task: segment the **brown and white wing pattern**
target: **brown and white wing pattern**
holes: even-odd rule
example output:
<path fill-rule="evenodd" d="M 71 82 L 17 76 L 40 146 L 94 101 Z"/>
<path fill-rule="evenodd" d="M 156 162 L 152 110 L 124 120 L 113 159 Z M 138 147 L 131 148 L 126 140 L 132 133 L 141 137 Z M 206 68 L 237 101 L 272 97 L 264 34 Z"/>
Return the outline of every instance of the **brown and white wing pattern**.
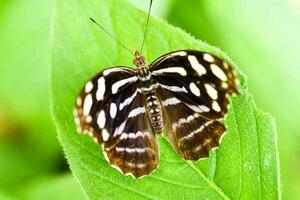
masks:
<path fill-rule="evenodd" d="M 105 156 L 112 166 L 116 168 L 124 174 L 131 175 L 135 177 L 139 177 L 148 174 L 158 167 L 159 154 L 156 141 L 150 125 L 146 116 L 143 96 L 137 90 L 137 77 L 132 69 L 124 67 L 114 67 L 102 71 L 89 81 L 85 85 L 76 101 L 75 120 L 80 132 L 89 133 L 97 143 L 102 144 Z"/>
<path fill-rule="evenodd" d="M 185 50 L 169 53 L 159 58 L 151 64 L 150 68 L 154 78 L 158 84 L 157 95 L 162 102 L 164 119 L 166 130 L 170 141 L 174 148 L 184 159 L 191 160 L 196 160 L 208 156 L 209 150 L 219 145 L 220 138 L 226 130 L 225 126 L 219 121 L 228 112 L 229 96 L 238 93 L 237 79 L 233 68 L 219 58 L 208 53 L 204 52 Z"/>
<path fill-rule="evenodd" d="M 220 139 L 226 130 L 225 126 L 217 120 L 208 119 L 202 116 L 202 111 L 196 112 L 189 103 L 186 103 L 178 98 L 173 96 L 171 92 L 161 89 L 158 89 L 158 93 L 160 96 L 163 108 L 163 113 L 165 126 L 169 140 L 173 147 L 178 153 L 181 157 L 187 160 L 198 160 L 202 158 L 208 157 L 210 150 L 215 147 L 218 147 Z"/>
<path fill-rule="evenodd" d="M 114 138 L 110 141 L 104 144 L 104 150 L 106 153 L 108 159 L 113 166 L 121 170 L 124 174 L 128 175 L 132 175 L 137 178 L 147 175 L 153 171 L 158 167 L 159 161 L 159 151 L 155 136 L 150 123 L 147 116 L 146 111 L 144 104 L 144 96 L 137 92 L 137 96 L 134 100 L 131 106 L 128 107 L 129 111 L 127 117 L 124 118 L 113 132 Z"/>

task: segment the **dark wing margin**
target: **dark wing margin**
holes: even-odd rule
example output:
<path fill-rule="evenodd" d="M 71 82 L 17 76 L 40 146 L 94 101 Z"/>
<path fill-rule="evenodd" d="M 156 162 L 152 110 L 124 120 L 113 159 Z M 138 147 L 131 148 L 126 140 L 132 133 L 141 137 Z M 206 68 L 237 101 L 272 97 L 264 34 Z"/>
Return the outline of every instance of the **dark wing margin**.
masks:
<path fill-rule="evenodd" d="M 150 65 L 150 69 L 157 84 L 157 94 L 162 102 L 164 119 L 166 129 L 170 142 L 174 148 L 184 159 L 191 160 L 197 160 L 201 158 L 208 157 L 210 149 L 218 147 L 222 136 L 226 130 L 225 126 L 219 121 L 227 114 L 229 102 L 228 96 L 238 93 L 238 81 L 235 70 L 226 62 L 219 58 L 206 52 L 193 51 L 189 50 L 182 50 L 180 51 L 172 52 L 162 56 L 156 60 Z"/>
<path fill-rule="evenodd" d="M 79 132 L 87 133 L 92 136 L 97 143 L 102 144 L 104 151 L 104 155 L 111 165 L 126 175 L 131 175 L 136 178 L 143 176 L 148 174 L 157 168 L 159 155 L 156 140 L 145 114 L 144 101 L 143 96 L 138 93 L 137 88 L 135 72 L 131 69 L 126 67 L 113 67 L 102 71 L 85 84 L 85 85 L 76 101 L 76 107 L 74 112 L 75 116 L 75 120 Z"/>

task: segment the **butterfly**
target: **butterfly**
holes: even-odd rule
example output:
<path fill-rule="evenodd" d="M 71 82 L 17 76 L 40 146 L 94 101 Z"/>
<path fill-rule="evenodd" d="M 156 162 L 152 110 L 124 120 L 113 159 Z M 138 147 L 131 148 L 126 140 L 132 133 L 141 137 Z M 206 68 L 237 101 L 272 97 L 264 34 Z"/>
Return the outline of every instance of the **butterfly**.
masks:
<path fill-rule="evenodd" d="M 145 58 L 136 52 L 134 61 L 135 69 L 123 66 L 109 68 L 102 71 L 86 83 L 76 101 L 75 119 L 81 132 L 89 132 L 98 144 L 102 144 L 105 157 L 111 165 L 126 175 L 131 175 L 137 178 L 149 174 L 159 166 L 159 151 L 156 136 L 162 134 L 164 128 L 170 143 L 178 154 L 185 160 L 197 160 L 208 156 L 211 149 L 219 145 L 220 139 L 226 130 L 225 126 L 219 121 L 227 114 L 229 101 L 228 96 L 238 93 L 237 80 L 234 69 L 221 59 L 209 53 L 192 50 L 182 50 L 165 54 L 149 65 L 146 62 Z"/>
<path fill-rule="evenodd" d="M 238 94 L 238 81 L 235 70 L 225 61 L 207 52 L 192 50 L 181 50 L 168 53 L 160 57 L 148 65 L 145 58 L 137 51 L 133 54 L 130 50 L 94 20 L 90 19 L 131 53 L 134 57 L 135 69 L 124 66 L 111 67 L 101 71 L 88 81 L 84 86 L 76 100 L 74 113 L 77 126 L 80 132 L 90 134 L 98 144 L 102 145 L 104 156 L 109 163 L 123 174 L 139 178 L 149 174 L 159 167 L 159 148 L 155 137 L 165 132 L 169 141 L 179 156 L 186 160 L 198 160 L 209 156 L 209 151 L 213 148 L 218 146 L 226 128 L 220 121 L 228 111 L 229 95 Z M 151 0 L 148 15 L 144 38 L 140 52 L 142 52 L 147 30 L 152 1 Z"/>

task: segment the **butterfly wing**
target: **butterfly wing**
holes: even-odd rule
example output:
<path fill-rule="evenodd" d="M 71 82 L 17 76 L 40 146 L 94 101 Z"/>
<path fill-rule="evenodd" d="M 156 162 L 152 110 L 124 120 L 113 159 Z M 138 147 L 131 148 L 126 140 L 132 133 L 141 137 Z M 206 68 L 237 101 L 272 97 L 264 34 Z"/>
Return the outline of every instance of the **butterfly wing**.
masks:
<path fill-rule="evenodd" d="M 135 177 L 140 177 L 148 174 L 157 168 L 159 161 L 159 152 L 157 143 L 155 139 L 155 135 L 153 131 L 147 116 L 144 104 L 144 97 L 139 92 L 136 98 L 131 107 L 128 116 L 115 131 L 114 134 L 119 136 L 117 140 L 112 143 L 104 145 L 104 148 L 110 161 L 110 163 L 120 169 L 125 174 L 133 175 Z"/>
<path fill-rule="evenodd" d="M 218 121 L 228 112 L 227 108 L 229 103 L 228 96 L 238 92 L 234 69 L 219 58 L 208 53 L 196 51 L 184 50 L 170 53 L 159 58 L 151 64 L 150 68 L 154 78 L 158 83 L 157 94 L 161 100 L 163 107 L 164 120 L 170 142 L 178 153 L 184 158 L 190 160 L 197 160 L 207 156 L 210 149 L 219 145 L 219 141 L 222 135 L 226 130 L 225 126 Z"/>
<path fill-rule="evenodd" d="M 219 58 L 208 53 L 188 50 L 184 50 L 182 51 L 178 51 L 167 54 L 159 58 L 151 64 L 150 68 L 154 76 L 153 77 L 163 89 L 166 89 L 174 93 L 181 100 L 193 106 L 195 110 L 202 111 L 202 116 L 208 119 L 215 119 L 222 118 L 227 112 L 227 107 L 229 102 L 227 96 L 238 92 L 237 81 L 235 77 L 235 71 L 225 62 Z"/>
<path fill-rule="evenodd" d="M 226 130 L 225 126 L 217 120 L 211 120 L 203 117 L 201 112 L 197 112 L 187 103 L 175 97 L 173 93 L 158 87 L 157 91 L 162 103 L 164 123 L 168 136 L 169 140 L 173 147 L 184 159 L 189 160 L 197 160 L 201 158 L 208 157 L 210 150 L 215 147 L 219 146 L 219 142 L 221 137 Z"/>
<path fill-rule="evenodd" d="M 95 141 L 102 145 L 104 149 L 104 155 L 111 165 L 120 170 L 122 173 L 139 177 L 148 174 L 152 171 L 157 168 L 159 155 L 156 140 L 145 113 L 144 96 L 137 92 L 137 77 L 132 69 L 124 67 L 116 67 L 105 70 L 97 75 L 90 81 L 88 81 L 77 99 L 75 117 L 76 122 L 81 132 L 86 132 L 91 134 Z"/>

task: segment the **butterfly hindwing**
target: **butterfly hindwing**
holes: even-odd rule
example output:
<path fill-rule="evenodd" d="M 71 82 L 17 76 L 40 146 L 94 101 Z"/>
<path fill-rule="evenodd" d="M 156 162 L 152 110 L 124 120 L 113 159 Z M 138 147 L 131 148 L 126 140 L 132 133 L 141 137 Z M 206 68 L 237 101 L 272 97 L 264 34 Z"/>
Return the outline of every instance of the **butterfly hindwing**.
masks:
<path fill-rule="evenodd" d="M 149 122 L 144 104 L 144 97 L 141 93 L 137 93 L 137 96 L 131 106 L 128 108 L 130 111 L 127 116 L 128 117 L 123 118 L 123 122 L 118 126 L 114 132 L 115 138 L 114 144 L 105 144 L 104 149 L 106 153 L 108 159 L 112 165 L 119 169 L 125 174 L 133 175 L 135 177 L 140 177 L 148 174 L 154 170 L 158 167 L 159 159 L 159 152 L 157 143 L 155 137 L 155 135 Z"/>
<path fill-rule="evenodd" d="M 187 160 L 197 160 L 201 158 L 208 157 L 209 151 L 213 148 L 219 146 L 220 139 L 226 130 L 225 126 L 217 120 L 209 120 L 205 118 L 199 113 L 196 112 L 192 109 L 184 102 L 173 96 L 171 92 L 158 88 L 156 92 L 160 95 L 163 108 L 163 112 L 164 122 L 168 138 L 173 147 L 178 153 L 182 157 Z"/>

